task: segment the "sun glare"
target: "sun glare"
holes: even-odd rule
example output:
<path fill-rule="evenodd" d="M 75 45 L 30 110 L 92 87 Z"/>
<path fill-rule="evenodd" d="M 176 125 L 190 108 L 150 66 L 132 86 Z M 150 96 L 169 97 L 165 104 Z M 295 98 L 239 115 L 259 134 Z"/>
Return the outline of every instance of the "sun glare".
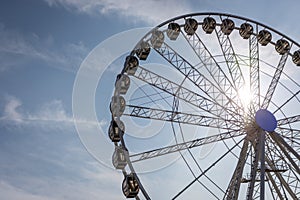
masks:
<path fill-rule="evenodd" d="M 248 109 L 250 105 L 252 96 L 250 91 L 250 87 L 247 85 L 245 85 L 245 86 L 241 88 L 238 92 L 239 93 L 239 97 L 243 106 L 244 110 Z"/>

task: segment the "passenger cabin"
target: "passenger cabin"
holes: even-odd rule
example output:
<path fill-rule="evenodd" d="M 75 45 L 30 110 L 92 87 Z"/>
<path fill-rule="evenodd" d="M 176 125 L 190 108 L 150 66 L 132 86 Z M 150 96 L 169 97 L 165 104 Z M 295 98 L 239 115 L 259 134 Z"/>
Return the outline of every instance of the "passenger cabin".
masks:
<path fill-rule="evenodd" d="M 258 41 L 262 46 L 266 46 L 270 41 L 271 43 L 272 37 L 272 36 L 270 32 L 266 30 L 261 30 L 257 36 Z"/>
<path fill-rule="evenodd" d="M 224 34 L 225 35 L 229 35 L 233 30 L 235 26 L 234 22 L 230 19 L 227 18 L 227 19 L 222 20 L 221 29 L 221 30 Z"/>
<path fill-rule="evenodd" d="M 115 84 L 116 89 L 120 92 L 119 93 L 124 95 L 125 94 L 126 94 L 130 86 L 130 80 L 129 76 L 128 76 L 125 74 L 121 75 L 123 74 L 121 74 L 117 75 L 117 76 Z"/>
<path fill-rule="evenodd" d="M 156 30 L 154 32 L 153 30 L 150 41 L 153 47 L 156 48 L 160 48 L 162 45 L 164 41 L 164 33 L 162 31 Z"/>
<path fill-rule="evenodd" d="M 110 110 L 112 114 L 114 117 L 117 116 L 121 116 L 123 113 L 125 109 L 126 103 L 125 99 L 123 98 L 125 97 L 119 96 L 113 96 L 110 104 Z"/>
<path fill-rule="evenodd" d="M 242 23 L 244 24 L 241 24 L 239 32 L 241 37 L 244 39 L 249 39 L 251 35 L 253 32 L 253 26 L 251 24 L 247 23 Z"/>
<path fill-rule="evenodd" d="M 187 18 L 189 19 L 186 19 L 184 27 L 184 31 L 188 34 L 186 35 L 193 35 L 196 31 L 198 27 L 198 23 L 195 19 L 191 18 Z"/>
<path fill-rule="evenodd" d="M 167 31 L 167 35 L 170 40 L 176 40 L 178 37 L 180 33 L 180 25 L 176 23 L 169 23 Z"/>
<path fill-rule="evenodd" d="M 129 75 L 134 75 L 139 65 L 139 60 L 134 56 L 130 56 L 132 55 L 128 56 L 127 56 L 124 64 L 125 70 L 125 72 Z"/>
<path fill-rule="evenodd" d="M 124 152 L 124 149 L 122 147 L 116 146 L 115 150 L 113 154 L 112 159 L 113 166 L 117 169 L 123 170 L 127 164 Z"/>
<path fill-rule="evenodd" d="M 124 123 L 121 121 L 116 122 L 115 120 L 112 120 L 110 124 L 108 132 L 109 136 L 109 138 L 110 138 L 112 142 L 119 142 L 121 140 L 121 136 L 124 134 L 125 128 Z"/>
<path fill-rule="evenodd" d="M 283 39 L 280 39 L 276 42 L 275 47 L 276 51 L 281 55 L 285 54 L 286 53 L 290 50 L 290 45 L 288 41 Z"/>
<path fill-rule="evenodd" d="M 207 34 L 211 34 L 215 28 L 216 26 L 216 22 L 214 18 L 210 17 L 205 17 L 207 18 L 204 18 L 202 26 L 202 28 Z"/>
<path fill-rule="evenodd" d="M 139 44 L 137 50 L 136 48 L 136 53 L 137 57 L 141 60 L 146 60 L 150 52 L 150 46 L 147 42 L 143 41 L 142 40 Z"/>
<path fill-rule="evenodd" d="M 293 62 L 298 66 L 300 66 L 300 50 L 296 50 L 298 51 L 295 51 L 292 57 Z"/>
<path fill-rule="evenodd" d="M 128 175 L 125 175 L 122 185 L 122 189 L 123 193 L 124 194 L 126 198 L 135 198 L 138 194 L 139 190 L 139 186 L 135 176 L 132 173 Z"/>

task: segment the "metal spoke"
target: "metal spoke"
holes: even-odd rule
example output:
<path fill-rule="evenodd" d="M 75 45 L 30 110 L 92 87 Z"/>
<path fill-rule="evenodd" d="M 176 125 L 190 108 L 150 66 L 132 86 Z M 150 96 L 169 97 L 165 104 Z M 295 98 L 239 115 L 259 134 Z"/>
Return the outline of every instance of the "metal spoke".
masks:
<path fill-rule="evenodd" d="M 264 131 L 260 131 L 259 135 L 260 139 L 259 143 L 260 147 L 259 146 L 260 156 L 260 194 L 260 200 L 264 200 L 265 196 L 265 164 L 265 133 Z"/>
<path fill-rule="evenodd" d="M 241 136 L 245 134 L 243 131 L 228 131 L 228 132 L 217 134 L 219 135 L 210 136 L 197 139 L 181 143 L 176 144 L 153 150 L 151 150 L 146 152 L 130 155 L 130 157 L 132 162 L 136 162 L 156 157 L 176 152 L 187 149 L 189 149 L 201 146 L 212 143 L 214 143 L 225 140 Z"/>
<path fill-rule="evenodd" d="M 177 98 L 182 100 L 207 112 L 224 119 L 232 119 L 237 114 L 233 111 L 231 111 L 227 108 L 221 105 L 217 102 L 213 101 L 209 99 L 182 86 L 161 76 L 146 69 L 140 66 L 139 67 L 137 71 L 134 76 L 140 80 L 141 80 L 173 96 L 176 96 Z"/>
<path fill-rule="evenodd" d="M 146 107 L 137 106 L 133 105 L 128 105 L 127 108 L 129 108 L 129 113 L 125 112 L 124 115 L 142 118 L 152 119 L 171 122 L 174 122 L 199 126 L 210 127 L 225 129 L 230 130 L 237 130 L 240 128 L 234 124 L 238 124 L 238 121 L 227 120 L 223 120 L 219 118 L 210 117 L 201 115 L 190 114 L 188 113 L 176 112 L 165 110 Z"/>
<path fill-rule="evenodd" d="M 300 150 L 300 130 L 290 128 L 286 128 L 278 127 L 278 132 L 279 130 L 281 134 L 280 134 L 283 138 L 287 140 L 287 141 L 294 149 L 299 150 Z"/>
<path fill-rule="evenodd" d="M 277 121 L 277 125 L 280 126 L 292 123 L 299 122 L 300 122 L 300 115 L 295 115 L 297 116 L 293 116 L 278 120 Z"/>
<path fill-rule="evenodd" d="M 258 170 L 258 164 L 260 151 L 259 153 L 260 142 L 261 144 L 259 137 L 258 138 L 258 133 L 256 133 L 257 137 L 255 138 L 254 145 L 254 159 L 252 163 L 251 164 L 250 180 L 247 191 L 247 195 L 246 199 L 253 199 L 253 194 L 255 186 L 256 179 Z"/>
<path fill-rule="evenodd" d="M 273 132 L 269 134 L 271 135 L 270 136 L 276 143 L 287 158 L 293 166 L 295 170 L 296 170 L 299 175 L 300 173 L 300 169 L 299 167 L 292 158 L 288 152 L 288 151 L 297 158 L 297 162 L 298 161 L 300 160 L 300 155 L 284 140 L 278 133 L 274 132 Z"/>
<path fill-rule="evenodd" d="M 259 67 L 259 50 L 258 41 L 256 35 L 252 35 L 251 35 L 249 40 L 250 64 L 250 91 L 252 96 L 251 109 L 253 109 L 255 111 L 259 109 L 260 105 L 260 86 Z M 258 33 L 258 28 L 256 25 L 256 34 Z"/>
<path fill-rule="evenodd" d="M 266 109 L 268 107 L 273 95 L 280 78 L 281 75 L 283 71 L 283 69 L 286 63 L 289 53 L 289 51 L 282 55 L 277 68 L 276 69 L 275 73 L 267 91 L 266 95 L 261 106 L 262 109 Z"/>
<path fill-rule="evenodd" d="M 244 168 L 247 158 L 247 153 L 249 144 L 249 140 L 246 138 L 244 141 L 240 154 L 238 162 L 232 177 L 230 182 L 226 191 L 226 193 L 223 199 L 231 200 L 238 199 L 238 196 L 241 182 Z"/>
<path fill-rule="evenodd" d="M 286 105 L 294 98 L 297 97 L 297 96 L 300 92 L 300 90 L 299 90 L 295 93 L 288 99 L 280 106 L 272 113 L 275 114 L 277 112 Z"/>

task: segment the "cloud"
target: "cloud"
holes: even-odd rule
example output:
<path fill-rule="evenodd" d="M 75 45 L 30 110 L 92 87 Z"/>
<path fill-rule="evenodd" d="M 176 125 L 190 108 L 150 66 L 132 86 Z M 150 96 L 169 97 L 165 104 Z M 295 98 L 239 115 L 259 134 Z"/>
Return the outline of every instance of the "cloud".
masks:
<path fill-rule="evenodd" d="M 29 34 L 22 34 L 15 30 L 7 29 L 3 23 L 0 23 L 0 66 L 0 72 L 5 71 L 17 66 L 21 66 L 32 61 L 42 61 L 45 65 L 67 71 L 76 72 L 80 64 L 89 51 L 89 49 L 85 46 L 83 42 L 65 44 L 58 46 L 55 42 L 54 38 L 51 35 L 45 38 L 41 38 L 37 35 L 33 33 Z"/>
<path fill-rule="evenodd" d="M 52 123 L 58 123 L 68 125 L 73 125 L 75 120 L 71 114 L 67 113 L 61 100 L 54 99 L 54 100 L 45 103 L 41 106 L 34 112 L 25 112 L 22 108 L 22 101 L 14 96 L 6 96 L 6 103 L 3 112 L 2 117 L 0 117 L 0 121 L 13 123 L 17 125 L 35 125 L 38 123 L 43 123 L 47 125 L 52 125 Z M 82 119 L 75 119 L 79 123 L 83 123 L 93 125 L 98 125 L 102 127 L 106 127 L 108 123 L 106 119 L 102 119 L 99 121 L 93 121 Z"/>
<path fill-rule="evenodd" d="M 4 108 L 4 115 L 1 119 L 9 120 L 14 121 L 21 123 L 23 118 L 23 117 L 20 112 L 19 114 L 18 108 L 22 105 L 21 101 L 14 97 L 10 96 L 8 101 Z"/>
<path fill-rule="evenodd" d="M 27 113 L 23 111 L 22 113 L 21 109 L 22 105 L 22 101 L 19 99 L 13 96 L 10 96 L 6 97 L 6 104 L 4 107 L 3 115 L 0 119 L 3 121 L 8 121 L 13 122 L 17 124 L 21 124 L 30 123 L 31 121 L 62 122 L 73 122 L 72 118 L 66 114 L 66 112 L 64 108 L 63 107 L 62 101 L 58 100 L 54 100 L 50 102 L 48 102 L 42 105 L 36 112 L 32 113 Z"/>
<path fill-rule="evenodd" d="M 116 14 L 121 17 L 125 17 L 130 18 L 131 21 L 144 21 L 150 24 L 156 24 L 162 21 L 175 16 L 191 11 L 191 6 L 184 1 L 176 0 L 167 0 L 161 1 L 157 0 L 139 1 L 131 1 L 117 0 L 113 1 L 109 0 L 45 0 L 49 6 L 62 6 L 67 9 L 73 11 L 73 10 L 78 12 L 87 14 L 92 15 L 101 15 Z"/>

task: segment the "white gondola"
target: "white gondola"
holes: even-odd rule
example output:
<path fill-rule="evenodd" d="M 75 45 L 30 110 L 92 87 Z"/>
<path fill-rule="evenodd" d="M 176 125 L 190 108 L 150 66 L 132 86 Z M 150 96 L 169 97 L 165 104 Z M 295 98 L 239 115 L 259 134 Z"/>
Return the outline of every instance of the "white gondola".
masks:
<path fill-rule="evenodd" d="M 180 28 L 179 24 L 175 23 L 171 23 L 168 25 L 167 34 L 167 35 L 170 40 L 176 40 L 178 37 L 180 33 Z"/>
<path fill-rule="evenodd" d="M 186 19 L 184 27 L 184 31 L 188 34 L 186 35 L 193 35 L 196 31 L 198 27 L 198 23 L 195 19 L 191 18 L 187 18 L 189 19 Z"/>
<path fill-rule="evenodd" d="M 271 43 L 272 37 L 272 35 L 269 31 L 265 30 L 261 30 L 257 36 L 258 41 L 262 46 L 266 46 L 270 41 Z"/>
<path fill-rule="evenodd" d="M 123 135 L 125 130 L 125 126 L 123 122 L 121 121 L 116 122 L 114 119 L 113 121 L 111 121 L 108 132 L 109 136 L 109 138 L 110 138 L 112 142 L 119 142 L 121 138 L 122 134 Z"/>
<path fill-rule="evenodd" d="M 154 32 L 153 30 L 150 41 L 153 47 L 156 48 L 160 48 L 162 45 L 164 41 L 164 33 L 162 31 L 156 30 Z"/>
<path fill-rule="evenodd" d="M 118 77 L 117 78 L 115 84 L 116 89 L 118 90 L 120 94 L 126 94 L 130 86 L 130 80 L 129 76 L 128 76 L 124 74 L 122 74 L 124 75 L 120 74 L 116 76 Z"/>
<path fill-rule="evenodd" d="M 300 50 L 296 50 L 298 51 L 295 51 L 292 57 L 293 62 L 298 66 L 300 66 Z"/>
<path fill-rule="evenodd" d="M 244 24 L 241 24 L 239 32 L 241 37 L 244 39 L 249 39 L 251 35 L 253 32 L 253 26 L 251 24 L 247 23 L 242 23 Z"/>
<path fill-rule="evenodd" d="M 235 26 L 234 22 L 230 19 L 224 19 L 223 21 L 222 19 L 221 30 L 225 35 L 229 35 L 233 30 Z"/>
<path fill-rule="evenodd" d="M 113 166 L 117 169 L 123 170 L 127 164 L 124 152 L 124 149 L 122 147 L 118 146 L 117 145 L 113 154 L 112 159 Z"/>
<path fill-rule="evenodd" d="M 207 18 L 204 18 L 202 26 L 202 28 L 207 34 L 211 34 L 215 28 L 216 26 L 216 22 L 214 18 L 210 17 L 205 17 Z"/>
<path fill-rule="evenodd" d="M 124 194 L 126 198 L 135 198 L 137 195 L 139 191 L 139 186 L 135 176 L 132 174 L 128 174 L 130 175 L 125 175 L 122 185 L 122 189 L 123 193 Z"/>
<path fill-rule="evenodd" d="M 124 64 L 125 70 L 125 72 L 129 75 L 134 75 L 139 65 L 139 60 L 134 56 L 127 56 Z"/>
<path fill-rule="evenodd" d="M 286 53 L 290 50 L 290 45 L 288 41 L 283 39 L 279 39 L 276 43 L 275 48 L 277 52 L 281 55 L 285 54 Z"/>
<path fill-rule="evenodd" d="M 141 42 L 140 42 L 136 50 L 136 54 L 139 59 L 142 60 L 146 60 L 150 52 L 150 46 L 147 42 L 143 41 Z"/>
<path fill-rule="evenodd" d="M 119 118 L 123 113 L 125 109 L 126 103 L 126 102 L 124 98 L 125 97 L 119 96 L 113 96 L 110 104 L 110 110 L 113 116 L 116 117 L 118 116 Z"/>

